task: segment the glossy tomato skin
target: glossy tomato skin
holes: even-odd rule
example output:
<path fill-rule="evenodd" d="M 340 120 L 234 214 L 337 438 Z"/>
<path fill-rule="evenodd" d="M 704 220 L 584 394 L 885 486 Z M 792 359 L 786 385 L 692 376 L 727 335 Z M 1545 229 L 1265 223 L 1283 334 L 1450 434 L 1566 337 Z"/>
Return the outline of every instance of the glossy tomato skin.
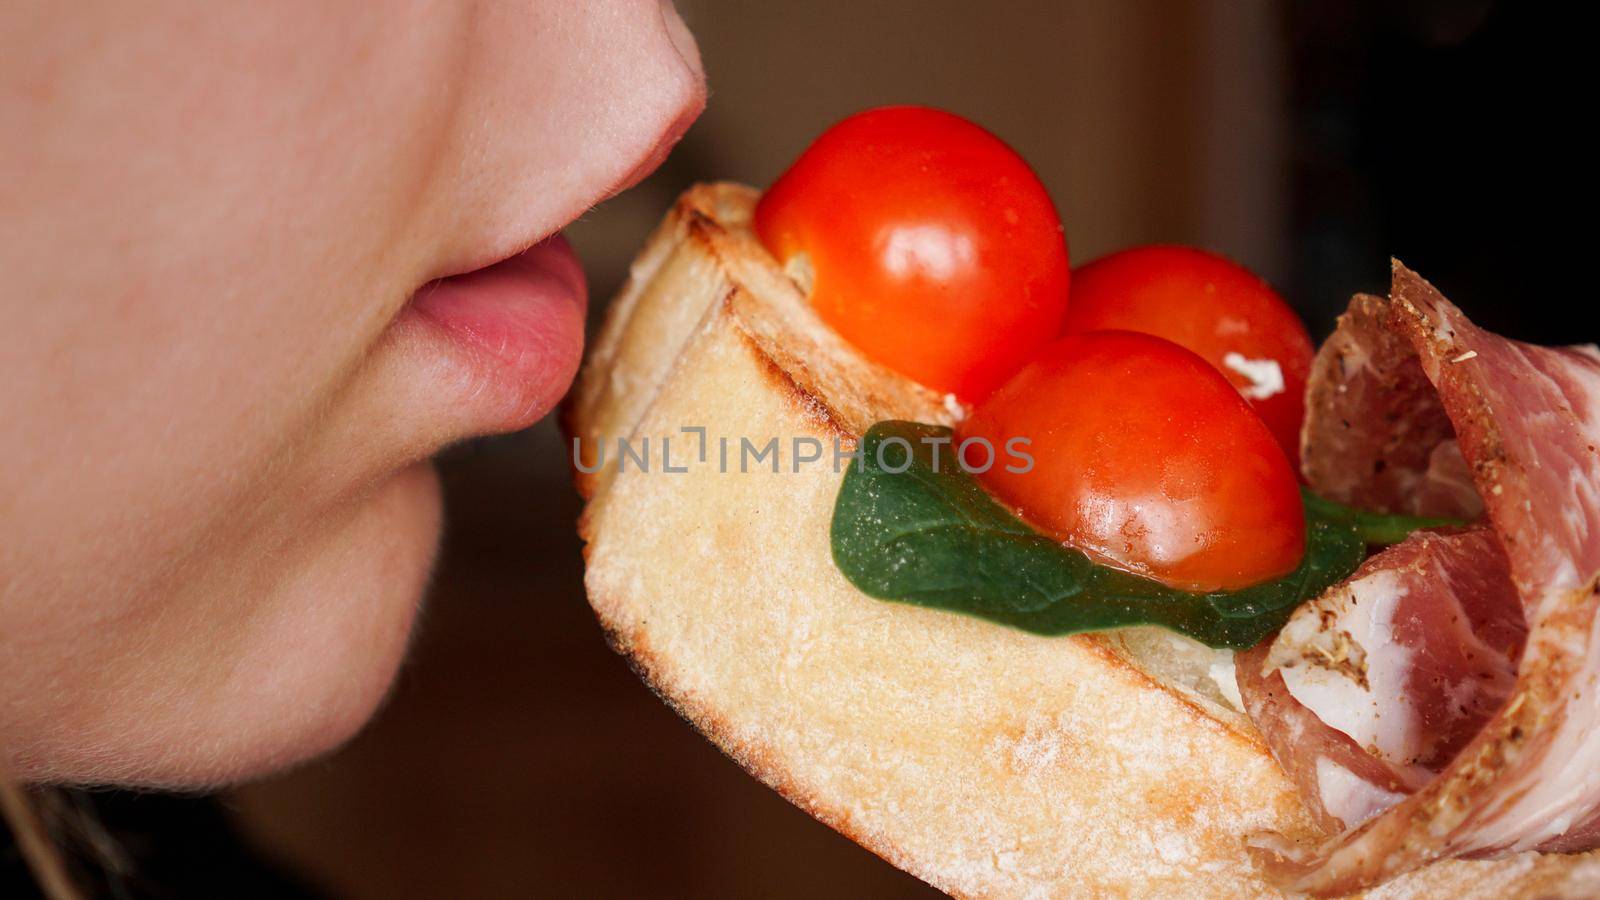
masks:
<path fill-rule="evenodd" d="M 1105 331 L 1065 337 L 1049 346 L 976 409 L 960 427 L 962 438 L 983 437 L 997 448 L 1014 438 L 1027 438 L 1033 469 L 1019 474 L 997 465 L 978 476 L 989 490 L 1041 530 L 1094 557 L 1185 590 L 1237 589 L 1286 574 L 1297 566 L 1304 552 L 1304 520 L 1297 479 L 1270 432 L 1223 376 L 1197 355 L 1164 339 L 1131 332 Z"/>
<path fill-rule="evenodd" d="M 988 394 L 1058 332 L 1068 300 L 1070 271 L 1060 220 L 1045 189 L 1023 159 L 992 134 L 959 116 L 926 107 L 902 106 L 868 110 L 845 119 L 820 136 L 760 199 L 753 223 L 762 243 L 793 272 L 796 255 L 806 254 L 810 301 L 824 320 L 869 357 L 933 389 L 975 402 Z"/>
<path fill-rule="evenodd" d="M 1111 329 L 1131 330 L 1163 337 L 1198 353 L 1227 377 L 1268 425 L 1289 459 L 1298 467 L 1300 429 L 1304 414 L 1304 392 L 1314 352 L 1309 336 L 1296 313 L 1261 277 L 1225 257 L 1192 247 L 1157 245 L 1132 248 L 1105 256 L 1081 268 L 1075 275 L 1073 306 L 1065 317 L 1064 334 Z M 1275 382 L 1273 365 L 1282 382 Z"/>

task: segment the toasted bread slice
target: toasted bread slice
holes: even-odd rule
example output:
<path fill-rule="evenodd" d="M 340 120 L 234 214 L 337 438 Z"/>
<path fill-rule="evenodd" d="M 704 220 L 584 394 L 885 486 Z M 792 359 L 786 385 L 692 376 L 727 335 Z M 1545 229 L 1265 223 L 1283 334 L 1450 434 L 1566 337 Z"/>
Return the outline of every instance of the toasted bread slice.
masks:
<path fill-rule="evenodd" d="M 589 599 L 613 642 L 661 696 L 747 770 L 804 809 L 899 867 L 954 895 L 1275 896 L 1246 850 L 1246 837 L 1267 831 L 1310 842 L 1319 836 L 1252 725 L 1227 703 L 1231 658 L 1155 629 L 1131 629 L 1111 636 L 1039 637 L 971 618 L 868 598 L 842 577 L 830 558 L 829 523 L 845 462 L 836 460 L 872 422 L 893 418 L 948 423 L 961 412 L 953 402 L 868 361 L 823 324 L 748 228 L 756 192 L 736 185 L 707 185 L 687 191 L 651 238 L 610 313 L 565 413 L 568 432 L 581 443 L 579 489 L 591 499 L 582 519 Z M 1497 862 L 1445 861 L 1391 883 L 1383 891 L 1462 896 L 1547 895 L 1564 883 L 1569 858 L 1528 856 Z M 778 457 L 752 455 L 775 437 Z M 625 438 L 638 458 L 618 454 L 617 440 Z"/>

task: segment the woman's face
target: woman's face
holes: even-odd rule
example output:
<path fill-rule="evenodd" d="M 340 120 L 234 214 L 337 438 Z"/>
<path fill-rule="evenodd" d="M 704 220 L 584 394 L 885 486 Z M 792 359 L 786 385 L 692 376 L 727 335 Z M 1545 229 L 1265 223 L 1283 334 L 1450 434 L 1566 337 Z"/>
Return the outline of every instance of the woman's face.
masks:
<path fill-rule="evenodd" d="M 581 357 L 584 277 L 555 232 L 595 202 L 646 175 L 702 108 L 705 88 L 695 45 L 668 3 L 651 0 L 226 4 L 164 0 L 158 3 L 5 4 L 0 18 L 0 406 L 0 750 L 26 779 L 202 786 L 257 774 L 330 748 L 359 728 L 383 696 L 404 649 L 435 551 L 441 502 L 429 457 L 451 441 L 524 427 L 544 415 L 565 391 Z"/>

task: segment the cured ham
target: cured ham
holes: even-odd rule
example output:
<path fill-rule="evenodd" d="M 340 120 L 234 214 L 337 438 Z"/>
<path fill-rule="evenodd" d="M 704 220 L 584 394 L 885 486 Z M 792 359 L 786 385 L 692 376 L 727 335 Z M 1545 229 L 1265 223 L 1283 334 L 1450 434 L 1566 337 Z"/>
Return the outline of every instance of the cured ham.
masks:
<path fill-rule="evenodd" d="M 1491 530 L 1482 528 L 1456 533 L 1420 532 L 1369 559 L 1350 579 L 1298 610 L 1276 638 L 1237 658 L 1241 696 L 1313 813 L 1331 834 L 1358 826 L 1426 784 L 1481 728 L 1509 697 L 1526 633 L 1520 602 L 1510 579 L 1506 555 Z"/>
<path fill-rule="evenodd" d="M 1437 859 L 1454 856 L 1493 856 L 1535 849 L 1570 851 L 1600 846 L 1600 401 L 1600 354 L 1593 349 L 1532 347 L 1477 329 L 1429 284 L 1396 262 L 1390 299 L 1358 297 L 1317 360 L 1309 392 L 1303 468 L 1312 488 L 1330 498 L 1385 511 L 1469 515 L 1482 508 L 1490 526 L 1453 534 L 1421 534 L 1372 558 L 1350 580 L 1298 613 L 1273 642 L 1239 657 L 1240 694 L 1279 760 L 1332 836 L 1318 847 L 1262 846 L 1267 872 L 1287 888 L 1318 894 L 1354 892 Z"/>
<path fill-rule="evenodd" d="M 1302 438 L 1302 472 L 1320 495 L 1340 503 L 1377 512 L 1476 519 L 1484 511 L 1455 440 L 1454 430 L 1437 393 L 1406 337 L 1392 326 L 1388 299 L 1358 293 L 1316 356 L 1308 384 L 1306 417 Z"/>

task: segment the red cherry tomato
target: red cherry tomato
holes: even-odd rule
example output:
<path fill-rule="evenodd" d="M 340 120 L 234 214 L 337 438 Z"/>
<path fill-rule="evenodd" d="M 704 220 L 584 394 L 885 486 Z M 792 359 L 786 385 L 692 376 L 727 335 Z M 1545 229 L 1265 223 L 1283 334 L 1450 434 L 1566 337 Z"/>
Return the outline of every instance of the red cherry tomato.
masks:
<path fill-rule="evenodd" d="M 1297 464 L 1306 383 L 1313 356 L 1312 342 L 1297 315 L 1265 281 L 1242 266 L 1213 253 L 1184 246 L 1143 246 L 1111 254 L 1081 268 L 1075 275 L 1073 301 L 1063 331 L 1070 334 L 1109 329 L 1123 329 L 1161 336 L 1194 351 L 1221 371 L 1266 422 L 1289 459 Z"/>
<path fill-rule="evenodd" d="M 1105 331 L 1065 337 L 1048 347 L 978 407 L 959 429 L 963 440 L 982 437 L 999 452 L 997 463 L 978 476 L 990 491 L 1041 530 L 1094 557 L 1184 590 L 1239 589 L 1291 572 L 1304 552 L 1304 520 L 1297 479 L 1270 432 L 1224 377 L 1199 356 L 1167 340 L 1133 332 Z M 1030 472 L 1007 471 L 1023 466 L 1005 450 L 1012 438 L 1026 438 L 1033 464 Z M 987 461 L 987 447 L 975 442 L 963 447 L 964 459 L 978 469 Z"/>
<path fill-rule="evenodd" d="M 809 290 L 811 303 L 826 322 L 871 358 L 934 389 L 973 402 L 985 396 L 1058 333 L 1069 292 L 1069 264 L 1060 222 L 1047 192 L 1023 159 L 996 137 L 963 118 L 934 109 L 906 106 L 869 110 L 844 119 L 820 136 L 760 200 L 753 223 L 762 242 Z"/>

